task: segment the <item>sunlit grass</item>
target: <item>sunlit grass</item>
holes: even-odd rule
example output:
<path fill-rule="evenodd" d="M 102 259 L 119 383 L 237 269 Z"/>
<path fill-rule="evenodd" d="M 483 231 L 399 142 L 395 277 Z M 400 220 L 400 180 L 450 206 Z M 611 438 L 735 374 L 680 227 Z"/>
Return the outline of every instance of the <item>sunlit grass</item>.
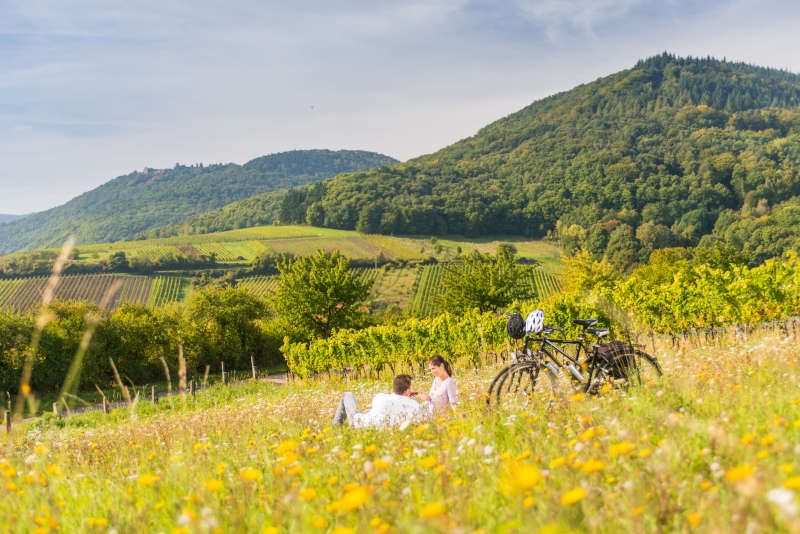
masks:
<path fill-rule="evenodd" d="M 729 340 L 716 347 L 658 347 L 666 378 L 642 390 L 612 391 L 599 397 L 566 394 L 560 402 L 486 409 L 483 396 L 497 366 L 478 370 L 456 369 L 463 403 L 458 415 L 411 426 L 404 431 L 360 430 L 329 426 L 341 390 L 352 390 L 363 407 L 375 392 L 388 389 L 388 381 L 324 381 L 284 386 L 247 382 L 153 405 L 140 401 L 133 419 L 127 409 L 29 423 L 10 436 L 0 433 L 0 494 L 4 503 L 0 531 L 25 532 L 292 532 L 514 532 L 661 532 L 743 532 L 798 532 L 798 487 L 800 483 L 800 378 L 796 340 L 762 333 L 744 341 Z M 429 384 L 421 378 L 416 388 L 423 392 Z"/>

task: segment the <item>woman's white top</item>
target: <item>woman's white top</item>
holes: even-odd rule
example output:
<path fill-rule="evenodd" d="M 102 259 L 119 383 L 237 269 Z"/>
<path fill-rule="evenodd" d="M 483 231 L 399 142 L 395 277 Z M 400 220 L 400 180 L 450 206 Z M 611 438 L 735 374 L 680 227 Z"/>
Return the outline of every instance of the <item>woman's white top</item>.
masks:
<path fill-rule="evenodd" d="M 435 377 L 430 391 L 431 403 L 433 409 L 441 409 L 458 403 L 458 392 L 455 382 L 451 377 L 447 377 L 445 380 L 441 380 L 437 377 Z"/>

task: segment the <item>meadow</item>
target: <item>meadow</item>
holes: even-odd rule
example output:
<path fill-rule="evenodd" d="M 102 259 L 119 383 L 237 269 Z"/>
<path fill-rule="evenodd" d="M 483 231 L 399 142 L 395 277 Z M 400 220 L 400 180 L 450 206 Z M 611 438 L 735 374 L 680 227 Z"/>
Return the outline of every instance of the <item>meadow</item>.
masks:
<path fill-rule="evenodd" d="M 800 483 L 800 378 L 795 331 L 764 329 L 743 337 L 730 333 L 706 343 L 705 338 L 691 338 L 674 347 L 669 337 L 655 337 L 655 349 L 666 374 L 661 381 L 640 389 L 613 390 L 595 397 L 570 392 L 551 404 L 542 399 L 488 409 L 483 394 L 499 366 L 487 358 L 484 366 L 455 368 L 462 403 L 457 413 L 397 430 L 359 430 L 329 425 L 341 391 L 352 390 L 363 407 L 375 392 L 388 390 L 389 376 L 362 381 L 349 377 L 291 382 L 284 386 L 248 380 L 158 402 L 155 407 L 145 400 L 107 415 L 92 412 L 63 419 L 48 417 L 18 425 L 9 436 L 0 431 L 0 470 L 4 508 L 0 520 L 1 532 L 199 532 L 333 532 L 473 533 L 478 532 L 800 532 L 798 511 Z M 431 378 L 418 375 L 415 389 L 426 392 Z"/>
<path fill-rule="evenodd" d="M 124 252 L 128 258 L 138 257 L 154 259 L 165 254 L 176 254 L 189 251 L 207 255 L 214 253 L 219 263 L 233 265 L 250 263 L 257 256 L 268 252 L 298 255 L 309 255 L 320 249 L 337 250 L 349 258 L 372 261 L 380 255 L 389 260 L 420 260 L 431 256 L 443 261 L 473 250 L 494 254 L 499 243 L 511 243 L 517 248 L 519 257 L 539 260 L 547 272 L 557 272 L 561 269 L 560 250 L 556 243 L 508 236 L 469 238 L 454 236 L 435 238 L 420 236 L 388 236 L 301 225 L 271 225 L 211 233 L 120 242 L 78 245 L 77 262 L 96 262 L 118 252 Z M 4 259 L 11 259 L 31 252 L 21 252 L 0 257 Z M 37 252 L 58 253 L 57 248 Z"/>

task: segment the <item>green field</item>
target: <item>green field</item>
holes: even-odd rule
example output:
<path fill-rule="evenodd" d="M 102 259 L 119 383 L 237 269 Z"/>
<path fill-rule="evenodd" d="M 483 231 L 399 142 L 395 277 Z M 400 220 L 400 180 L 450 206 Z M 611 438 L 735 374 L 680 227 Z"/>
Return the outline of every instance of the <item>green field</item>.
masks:
<path fill-rule="evenodd" d="M 392 260 L 416 260 L 433 257 L 443 261 L 473 250 L 493 253 L 499 243 L 511 243 L 517 248 L 519 257 L 538 259 L 546 271 L 558 272 L 561 267 L 559 246 L 551 242 L 504 237 L 470 239 L 458 237 L 433 238 L 429 237 L 401 237 L 365 234 L 351 231 L 297 225 L 293 226 L 265 226 L 207 234 L 78 246 L 77 262 L 96 262 L 118 252 L 125 252 L 126 256 L 153 259 L 166 254 L 215 254 L 219 263 L 237 265 L 248 263 L 261 254 L 269 252 L 308 255 L 320 249 L 329 251 L 338 250 L 347 257 L 357 259 L 376 259 L 380 256 Z M 1 261 L 29 253 L 17 253 L 0 257 Z"/>

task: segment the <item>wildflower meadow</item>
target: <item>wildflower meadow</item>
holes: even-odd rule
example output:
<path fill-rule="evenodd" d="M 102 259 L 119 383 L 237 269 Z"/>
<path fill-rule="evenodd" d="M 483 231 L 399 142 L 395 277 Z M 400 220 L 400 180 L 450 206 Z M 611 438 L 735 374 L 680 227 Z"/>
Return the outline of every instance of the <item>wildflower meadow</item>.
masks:
<path fill-rule="evenodd" d="M 455 366 L 461 403 L 456 413 L 395 429 L 354 429 L 330 424 L 340 393 L 353 390 L 362 408 L 375 392 L 389 390 L 390 375 L 357 380 L 337 376 L 278 384 L 249 380 L 149 403 L 141 400 L 107 414 L 93 411 L 63 419 L 48 416 L 15 426 L 10 434 L 0 433 L 0 532 L 125 533 L 129 532 L 200 533 L 228 532 L 277 533 L 299 532 L 344 534 L 353 532 L 444 533 L 509 532 L 800 532 L 800 381 L 796 336 L 779 329 L 764 329 L 737 338 L 733 333 L 707 341 L 700 339 L 674 346 L 668 337 L 655 338 L 655 349 L 664 370 L 664 378 L 640 388 L 614 389 L 595 396 L 569 391 L 554 401 L 537 399 L 489 408 L 485 401 L 487 386 L 500 364 Z M 430 376 L 416 376 L 414 388 L 423 392 L 430 386 Z"/>

